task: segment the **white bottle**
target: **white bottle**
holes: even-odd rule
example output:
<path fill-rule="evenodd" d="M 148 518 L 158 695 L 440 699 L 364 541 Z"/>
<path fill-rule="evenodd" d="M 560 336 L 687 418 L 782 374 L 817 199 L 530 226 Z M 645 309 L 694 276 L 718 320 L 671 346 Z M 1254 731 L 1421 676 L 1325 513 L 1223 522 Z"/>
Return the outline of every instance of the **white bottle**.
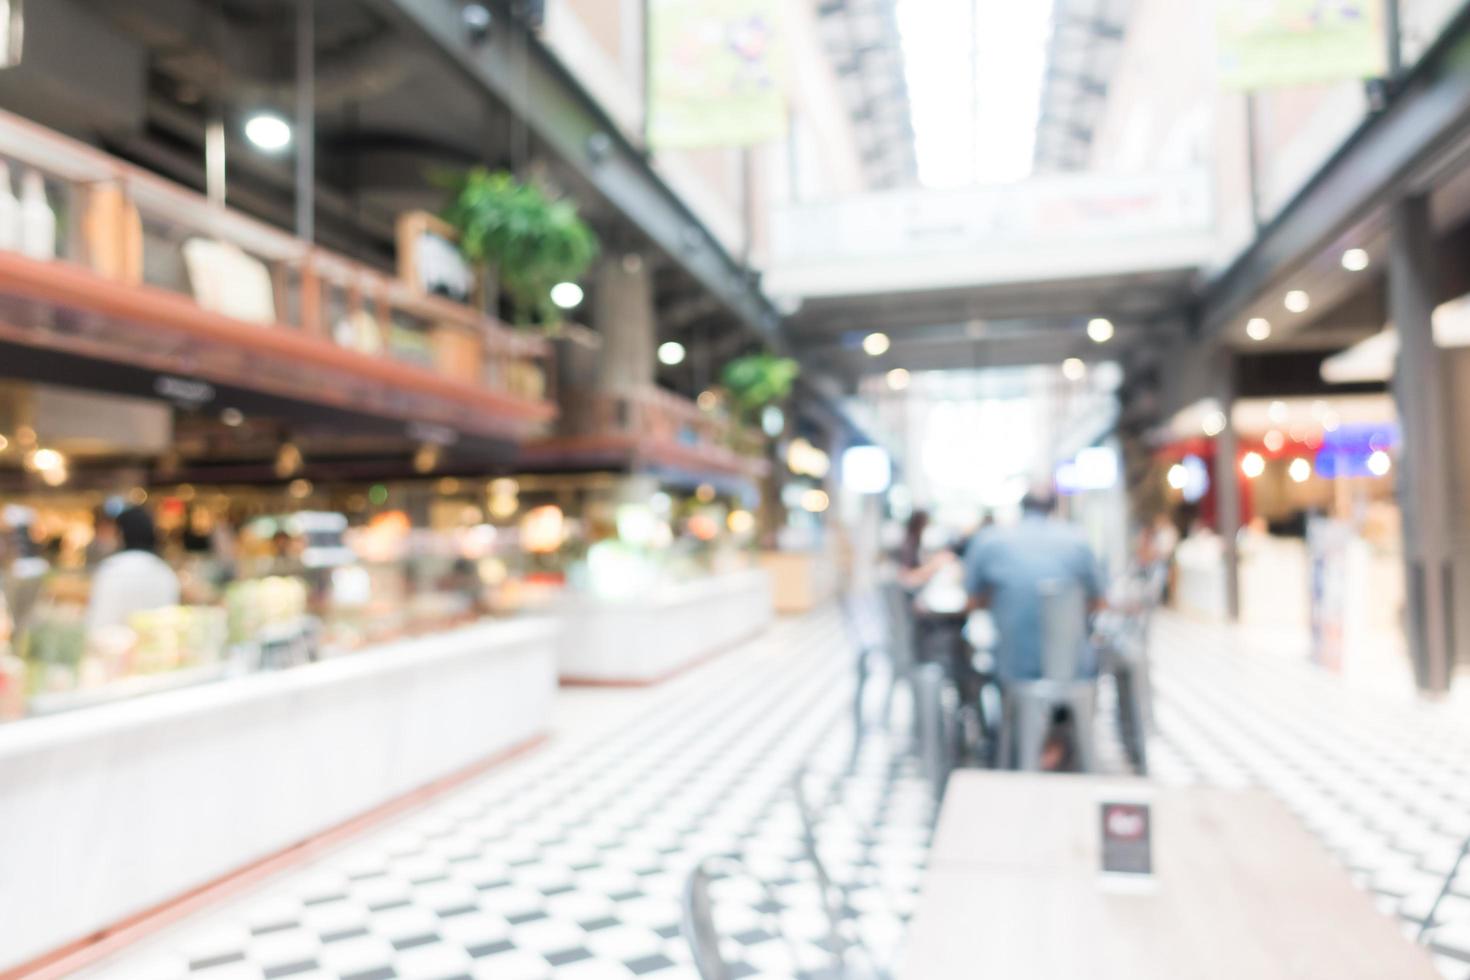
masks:
<path fill-rule="evenodd" d="M 18 250 L 20 242 L 20 222 L 19 203 L 12 191 L 8 164 L 0 160 L 0 250 Z"/>
<path fill-rule="evenodd" d="M 23 253 L 34 259 L 47 260 L 55 258 L 56 249 L 56 218 L 47 200 L 43 178 L 39 172 L 30 169 L 23 175 L 20 202 L 20 246 Z"/>

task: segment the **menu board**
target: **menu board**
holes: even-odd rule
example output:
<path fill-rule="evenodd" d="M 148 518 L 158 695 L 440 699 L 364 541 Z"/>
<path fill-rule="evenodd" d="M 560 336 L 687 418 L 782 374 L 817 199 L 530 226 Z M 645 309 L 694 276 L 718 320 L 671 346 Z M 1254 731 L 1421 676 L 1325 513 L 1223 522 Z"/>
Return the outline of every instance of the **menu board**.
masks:
<path fill-rule="evenodd" d="M 1100 806 L 1101 834 L 1101 872 L 1106 875 L 1124 875 L 1132 877 L 1147 877 L 1153 875 L 1151 809 L 1148 804 L 1137 802 L 1103 802 Z"/>

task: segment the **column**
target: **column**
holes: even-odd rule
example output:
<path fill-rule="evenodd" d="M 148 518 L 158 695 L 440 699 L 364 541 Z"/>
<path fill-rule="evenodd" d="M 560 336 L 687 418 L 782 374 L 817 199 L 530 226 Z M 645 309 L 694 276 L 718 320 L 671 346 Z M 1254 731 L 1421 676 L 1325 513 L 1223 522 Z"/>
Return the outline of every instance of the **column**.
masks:
<path fill-rule="evenodd" d="M 605 391 L 625 390 L 652 386 L 655 382 L 657 329 L 650 261 L 635 253 L 609 255 L 601 261 L 596 271 L 592 313 L 593 324 L 603 340 L 598 387 Z"/>
<path fill-rule="evenodd" d="M 1449 684 L 1456 643 L 1454 607 L 1453 552 L 1455 525 L 1452 495 L 1450 421 L 1445 365 L 1434 344 L 1431 319 L 1436 300 L 1437 264 L 1428 197 L 1416 196 L 1397 202 L 1391 210 L 1388 285 L 1389 316 L 1399 332 L 1400 350 L 1393 386 L 1403 434 L 1398 471 L 1398 486 L 1403 525 L 1403 543 L 1406 566 L 1407 637 L 1418 684 L 1426 690 L 1443 691 Z"/>
<path fill-rule="evenodd" d="M 1218 532 L 1222 539 L 1225 568 L 1225 604 L 1228 621 L 1238 622 L 1240 617 L 1239 558 L 1239 535 L 1241 519 L 1240 476 L 1238 465 L 1238 441 L 1233 422 L 1233 405 L 1235 397 L 1235 356 L 1232 350 L 1223 349 L 1216 354 L 1216 385 L 1215 396 L 1226 421 L 1216 440 L 1216 452 L 1213 479 L 1216 497 Z"/>

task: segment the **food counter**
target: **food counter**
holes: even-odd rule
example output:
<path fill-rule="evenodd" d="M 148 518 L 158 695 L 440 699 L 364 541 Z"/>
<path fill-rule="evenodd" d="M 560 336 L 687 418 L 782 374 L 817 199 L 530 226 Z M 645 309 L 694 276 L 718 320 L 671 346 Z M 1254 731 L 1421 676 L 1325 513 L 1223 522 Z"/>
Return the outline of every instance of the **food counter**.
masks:
<path fill-rule="evenodd" d="M 530 618 L 505 622 L 483 622 L 451 631 L 364 649 L 355 655 L 162 693 L 0 727 L 0 877 L 26 887 L 0 889 L 0 972 L 260 860 L 415 790 L 523 746 L 545 732 L 555 688 L 558 625 L 548 619 Z"/>
<path fill-rule="evenodd" d="M 837 566 L 831 555 L 818 551 L 763 551 L 760 557 L 761 566 L 772 576 L 775 608 L 778 613 L 796 614 L 810 611 L 833 597 L 837 591 Z"/>
<path fill-rule="evenodd" d="M 715 575 L 678 584 L 662 585 L 644 595 L 621 599 L 599 598 L 586 594 L 568 594 L 561 607 L 565 624 L 560 640 L 558 666 L 563 683 L 630 685 L 655 683 L 757 634 L 769 626 L 774 614 L 771 576 L 762 569 Z"/>

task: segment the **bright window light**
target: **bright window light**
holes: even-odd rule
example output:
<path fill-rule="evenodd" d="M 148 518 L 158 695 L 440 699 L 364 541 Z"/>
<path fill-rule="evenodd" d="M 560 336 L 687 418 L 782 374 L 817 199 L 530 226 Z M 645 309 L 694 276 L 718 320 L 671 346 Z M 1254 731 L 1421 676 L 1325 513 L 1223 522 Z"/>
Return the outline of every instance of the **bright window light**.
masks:
<path fill-rule="evenodd" d="M 562 282 L 553 286 L 550 292 L 550 298 L 557 307 L 567 310 L 573 309 L 582 303 L 584 296 L 584 292 L 580 286 L 573 282 Z"/>
<path fill-rule="evenodd" d="M 870 445 L 850 447 L 842 455 L 842 480 L 845 487 L 853 492 L 865 494 L 879 494 L 885 492 L 891 483 L 892 468 L 889 456 L 881 447 Z"/>
<path fill-rule="evenodd" d="M 255 114 L 247 119 L 244 129 L 247 139 L 258 148 L 267 152 L 278 152 L 285 149 L 292 141 L 292 130 L 290 124 L 279 115 L 264 112 Z"/>
<path fill-rule="evenodd" d="M 901 36 L 914 131 L 920 184 L 932 187 L 958 187 L 1019 181 L 1031 175 L 1053 14 L 1053 0 L 897 0 L 896 13 Z"/>
<path fill-rule="evenodd" d="M 667 366 L 675 366 L 681 364 L 686 358 L 686 349 L 682 344 L 674 341 L 669 341 L 658 346 L 657 357 L 660 363 Z"/>

